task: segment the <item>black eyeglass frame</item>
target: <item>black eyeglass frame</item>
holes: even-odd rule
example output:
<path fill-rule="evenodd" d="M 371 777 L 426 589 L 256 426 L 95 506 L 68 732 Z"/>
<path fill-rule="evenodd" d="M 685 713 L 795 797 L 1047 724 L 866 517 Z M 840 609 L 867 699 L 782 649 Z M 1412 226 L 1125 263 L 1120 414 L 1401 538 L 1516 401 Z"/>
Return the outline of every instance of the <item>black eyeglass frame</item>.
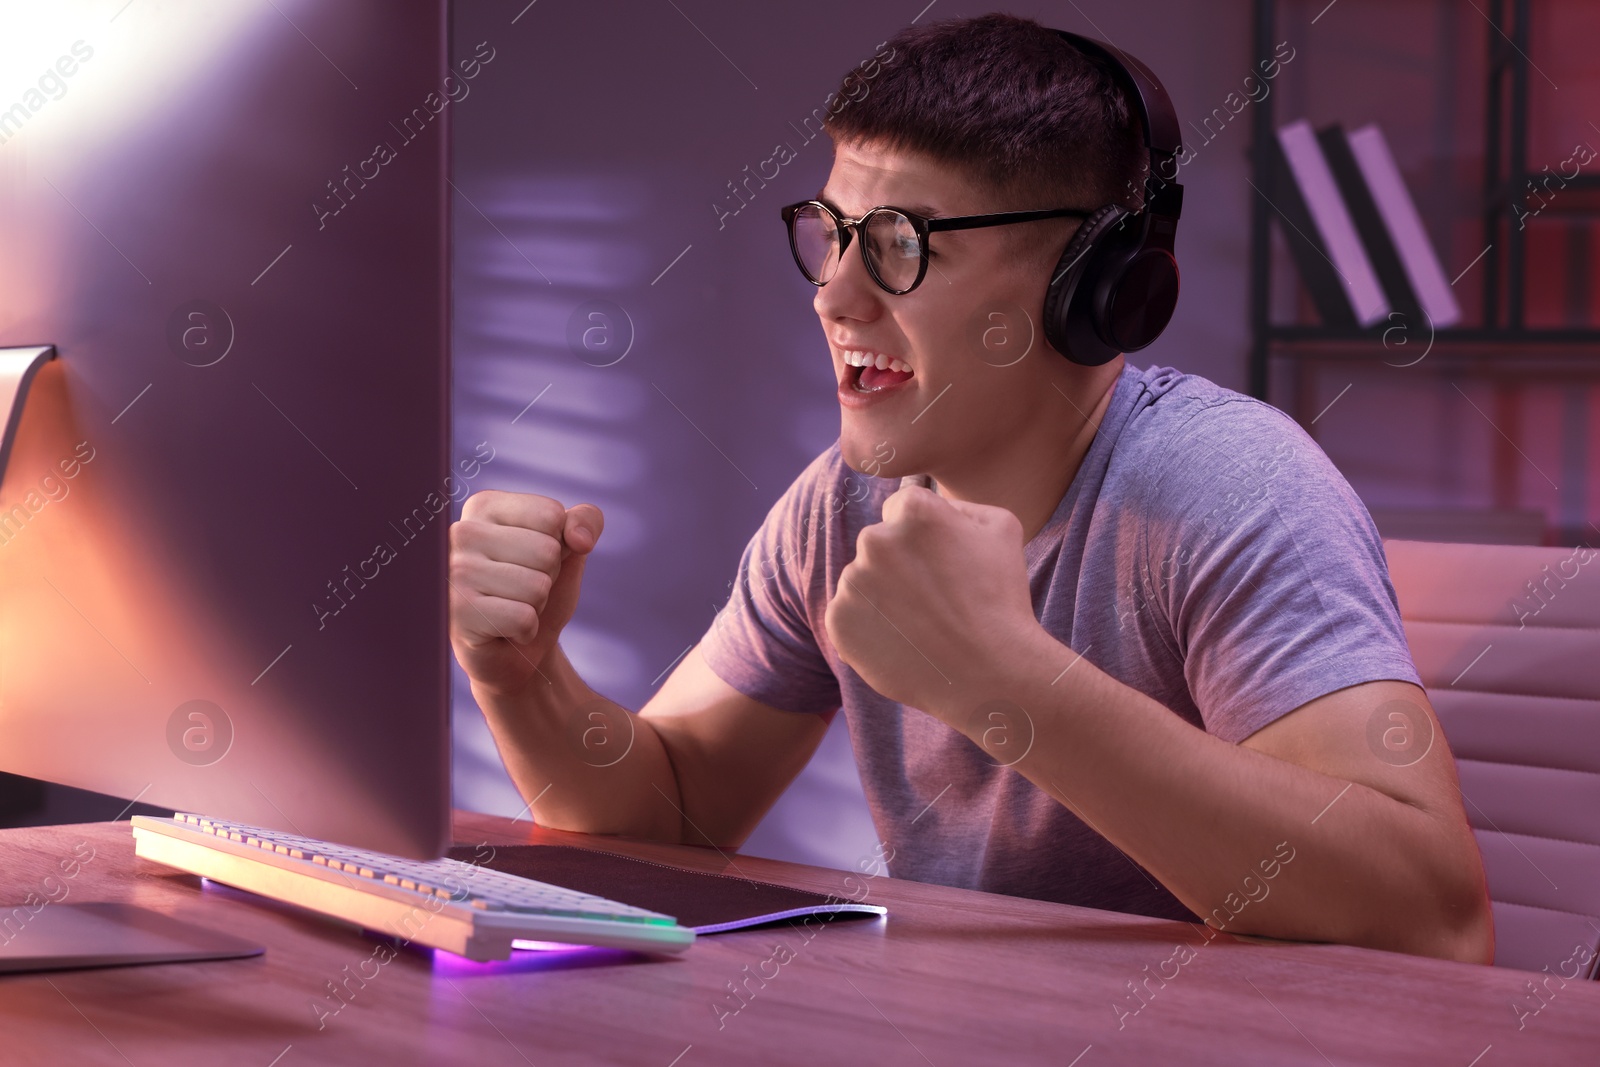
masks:
<path fill-rule="evenodd" d="M 1006 212 L 938 218 L 928 218 L 894 205 L 882 205 L 869 209 L 861 218 L 851 219 L 821 200 L 806 200 L 782 207 L 780 213 L 787 227 L 792 256 L 805 278 L 819 288 L 828 282 L 814 279 L 805 265 L 797 246 L 794 219 L 801 208 L 814 205 L 826 211 L 835 221 L 841 265 L 853 234 L 878 213 L 888 211 L 896 213 L 909 221 L 918 237 L 919 263 L 916 278 L 904 289 L 894 289 L 880 277 L 867 253 L 865 241 L 858 241 L 863 262 L 870 276 L 879 287 L 892 295 L 903 295 L 917 288 L 925 277 L 928 264 L 928 235 L 934 232 L 980 228 L 1060 217 L 1088 218 L 1092 212 L 1068 208 Z"/>

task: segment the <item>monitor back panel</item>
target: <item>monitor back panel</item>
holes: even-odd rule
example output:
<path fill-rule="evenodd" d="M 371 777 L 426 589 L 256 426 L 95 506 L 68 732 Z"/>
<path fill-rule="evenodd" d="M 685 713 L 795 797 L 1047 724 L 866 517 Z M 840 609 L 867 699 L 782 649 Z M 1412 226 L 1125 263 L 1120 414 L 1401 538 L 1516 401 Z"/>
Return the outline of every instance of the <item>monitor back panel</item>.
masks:
<path fill-rule="evenodd" d="M 448 291 L 448 45 L 445 0 L 229 0 L 171 0 L 162 4 L 54 0 L 7 18 L 0 121 L 0 346 L 55 344 L 59 356 L 35 378 L 0 486 L 0 770 L 413 856 L 437 856 L 449 839 L 446 529 L 473 457 L 449 456 Z"/>

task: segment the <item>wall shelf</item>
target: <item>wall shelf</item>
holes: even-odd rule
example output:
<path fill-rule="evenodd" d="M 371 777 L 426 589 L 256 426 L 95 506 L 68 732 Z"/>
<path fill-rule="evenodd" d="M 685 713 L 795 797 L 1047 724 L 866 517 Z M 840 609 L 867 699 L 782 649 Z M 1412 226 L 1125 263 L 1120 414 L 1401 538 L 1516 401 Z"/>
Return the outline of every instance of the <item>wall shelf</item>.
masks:
<path fill-rule="evenodd" d="M 1277 95 L 1269 95 L 1257 105 L 1253 116 L 1252 179 L 1259 193 L 1252 200 L 1250 393 L 1259 399 L 1268 400 L 1273 363 L 1338 360 L 1410 365 L 1425 348 L 1432 363 L 1466 368 L 1497 360 L 1507 362 L 1504 376 L 1548 377 L 1552 373 L 1589 379 L 1600 376 L 1600 327 L 1529 327 L 1525 321 L 1526 232 L 1515 224 L 1517 207 L 1526 209 L 1528 117 L 1529 27 L 1533 0 L 1487 0 L 1487 14 L 1497 31 L 1489 35 L 1483 227 L 1486 248 L 1481 265 L 1484 323 L 1431 331 L 1425 323 L 1407 323 L 1396 314 L 1389 323 L 1363 331 L 1271 320 L 1272 245 L 1270 232 L 1277 179 L 1267 147 L 1275 135 Z M 1254 0 L 1254 53 L 1258 63 L 1271 60 L 1279 0 Z M 1600 213 L 1596 205 L 1572 196 L 1549 209 L 1567 215 Z M 1576 192 L 1600 191 L 1600 176 L 1581 175 L 1568 181 L 1564 189 Z"/>
<path fill-rule="evenodd" d="M 1251 396 L 1270 402 L 1272 392 L 1284 397 L 1283 408 L 1314 438 L 1333 423 L 1320 421 L 1354 381 L 1388 367 L 1403 368 L 1413 384 L 1431 380 L 1438 389 L 1489 388 L 1472 407 L 1490 421 L 1487 499 L 1480 509 L 1406 512 L 1372 508 L 1407 537 L 1429 530 L 1441 541 L 1469 537 L 1527 542 L 1531 516 L 1544 515 L 1544 541 L 1556 544 L 1594 543 L 1600 529 L 1587 519 L 1583 482 L 1563 477 L 1555 513 L 1527 508 L 1524 487 L 1532 484 L 1531 461 L 1518 442 L 1526 422 L 1523 403 L 1530 387 L 1555 387 L 1568 393 L 1559 435 L 1576 477 L 1584 480 L 1586 428 L 1593 420 L 1582 399 L 1600 378 L 1600 327 L 1528 325 L 1526 313 L 1527 235 L 1518 215 L 1530 213 L 1588 223 L 1600 216 L 1600 176 L 1585 173 L 1566 180 L 1559 198 L 1532 200 L 1530 180 L 1539 183 L 1546 172 L 1528 169 L 1531 0 L 1484 0 L 1479 9 L 1493 26 L 1487 34 L 1484 168 L 1480 195 L 1472 209 L 1481 218 L 1484 253 L 1469 269 L 1482 294 L 1479 323 L 1436 330 L 1398 315 L 1371 329 L 1332 328 L 1322 324 L 1274 322 L 1272 317 L 1273 237 L 1278 178 L 1270 150 L 1279 121 L 1276 92 L 1259 101 L 1252 114 L 1250 273 L 1251 348 L 1248 374 Z M 1253 0 L 1253 52 L 1257 65 L 1272 58 L 1280 4 L 1294 0 Z"/>

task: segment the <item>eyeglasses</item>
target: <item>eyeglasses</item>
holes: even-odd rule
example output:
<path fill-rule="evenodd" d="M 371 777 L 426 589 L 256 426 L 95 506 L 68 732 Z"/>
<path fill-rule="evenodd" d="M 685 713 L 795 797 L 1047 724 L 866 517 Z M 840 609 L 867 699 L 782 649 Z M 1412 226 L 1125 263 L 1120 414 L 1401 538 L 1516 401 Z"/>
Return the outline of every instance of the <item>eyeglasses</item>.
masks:
<path fill-rule="evenodd" d="M 883 290 L 898 296 L 914 290 L 923 280 L 928 264 L 928 234 L 939 231 L 971 229 L 1068 216 L 1086 218 L 1092 213 L 1073 209 L 1018 211 L 931 219 L 893 206 L 875 206 L 858 219 L 846 218 L 821 200 L 809 200 L 783 207 L 780 212 L 787 226 L 792 254 L 803 275 L 819 288 L 833 277 L 853 234 L 861 237 L 859 244 L 868 273 Z"/>

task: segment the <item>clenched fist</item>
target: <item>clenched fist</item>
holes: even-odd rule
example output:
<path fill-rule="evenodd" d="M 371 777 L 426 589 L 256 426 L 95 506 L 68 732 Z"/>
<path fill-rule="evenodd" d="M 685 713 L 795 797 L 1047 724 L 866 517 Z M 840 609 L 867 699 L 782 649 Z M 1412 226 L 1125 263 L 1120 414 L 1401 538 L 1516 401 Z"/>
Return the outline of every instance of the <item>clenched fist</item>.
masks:
<path fill-rule="evenodd" d="M 825 627 L 842 660 L 879 694 L 948 721 L 996 693 L 1015 664 L 1025 660 L 1044 632 L 1033 613 L 1020 523 L 1010 511 L 1000 507 L 948 499 L 920 486 L 905 486 L 886 499 L 881 522 L 861 529 L 854 559 L 844 567 L 824 617 Z"/>
<path fill-rule="evenodd" d="M 460 519 L 449 527 L 450 635 L 456 658 L 475 686 L 498 696 L 518 692 L 537 676 L 538 669 L 575 611 L 586 558 L 604 529 L 603 513 L 591 503 L 567 508 L 549 497 L 484 489 L 466 498 Z"/>

